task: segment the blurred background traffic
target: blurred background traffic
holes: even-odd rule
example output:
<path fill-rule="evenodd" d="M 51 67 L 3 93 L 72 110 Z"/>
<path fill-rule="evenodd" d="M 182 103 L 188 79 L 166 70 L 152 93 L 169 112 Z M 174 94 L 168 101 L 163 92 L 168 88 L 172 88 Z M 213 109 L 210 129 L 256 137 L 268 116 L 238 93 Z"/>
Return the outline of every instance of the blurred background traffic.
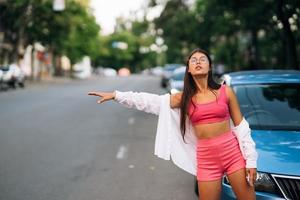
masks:
<path fill-rule="evenodd" d="M 185 58 L 192 49 L 199 47 L 209 51 L 213 55 L 214 69 L 215 74 L 220 75 L 226 72 L 253 69 L 299 69 L 300 42 L 299 20 L 300 8 L 300 1 L 288 0 L 223 1 L 211 0 L 151 0 L 139 1 L 139 9 L 130 11 L 125 15 L 118 16 L 111 31 L 104 30 L 96 17 L 98 12 L 104 12 L 96 1 L 86 0 L 0 0 L 0 41 L 1 89 L 3 84 L 11 86 L 19 85 L 24 86 L 24 78 L 34 81 L 56 76 L 61 76 L 77 78 L 87 78 L 94 72 L 100 75 L 125 75 L 143 72 L 161 76 L 161 71 L 167 71 L 165 76 L 170 76 L 171 67 L 185 66 Z M 114 5 L 114 9 L 118 10 L 118 5 Z"/>

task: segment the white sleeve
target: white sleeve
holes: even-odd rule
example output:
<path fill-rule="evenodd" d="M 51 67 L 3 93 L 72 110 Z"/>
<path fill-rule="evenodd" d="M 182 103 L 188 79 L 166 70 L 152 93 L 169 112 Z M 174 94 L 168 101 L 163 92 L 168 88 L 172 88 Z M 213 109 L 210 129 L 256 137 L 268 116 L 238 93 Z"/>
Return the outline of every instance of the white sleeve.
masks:
<path fill-rule="evenodd" d="M 255 148 L 256 145 L 251 136 L 251 134 L 247 134 L 247 138 L 246 136 L 243 141 L 242 141 L 245 154 L 246 160 L 246 168 L 257 168 L 257 160 L 258 156 L 257 152 Z"/>
<path fill-rule="evenodd" d="M 240 148 L 244 157 L 246 160 L 246 168 L 257 168 L 257 162 L 258 154 L 255 148 L 256 145 L 251 136 L 251 130 L 247 121 L 243 118 L 242 122 L 237 126 L 233 128 L 233 131 L 237 138 L 239 142 Z"/>
<path fill-rule="evenodd" d="M 161 99 L 161 96 L 156 94 L 141 92 L 134 92 L 130 91 L 126 92 L 121 92 L 116 90 L 115 93 L 115 101 L 129 108 L 134 108 L 138 110 L 157 115 L 159 115 Z"/>

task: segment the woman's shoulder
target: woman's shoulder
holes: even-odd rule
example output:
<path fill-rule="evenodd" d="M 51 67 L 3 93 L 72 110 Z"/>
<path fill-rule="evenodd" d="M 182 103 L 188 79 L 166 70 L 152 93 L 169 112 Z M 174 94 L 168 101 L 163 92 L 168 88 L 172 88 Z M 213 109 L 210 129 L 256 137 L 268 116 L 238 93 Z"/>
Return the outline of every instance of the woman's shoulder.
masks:
<path fill-rule="evenodd" d="M 233 93 L 233 89 L 229 86 L 225 84 L 222 84 L 220 89 L 223 90 L 224 94 L 225 92 L 225 95 L 227 98 L 229 100 Z"/>
<path fill-rule="evenodd" d="M 228 99 L 229 100 L 234 97 L 235 97 L 235 91 L 234 90 L 231 86 L 224 84 L 221 86 L 224 87 L 225 93 Z"/>

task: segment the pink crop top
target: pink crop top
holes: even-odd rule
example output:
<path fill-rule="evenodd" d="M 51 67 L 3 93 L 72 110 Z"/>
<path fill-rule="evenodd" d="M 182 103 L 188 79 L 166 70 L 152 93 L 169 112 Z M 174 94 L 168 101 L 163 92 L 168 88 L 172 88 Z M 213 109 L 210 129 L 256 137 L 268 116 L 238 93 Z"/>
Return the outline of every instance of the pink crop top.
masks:
<path fill-rule="evenodd" d="M 219 96 L 218 96 L 216 101 L 205 103 L 197 103 L 192 100 L 190 104 L 189 105 L 188 112 L 190 120 L 191 121 L 193 125 L 200 124 L 219 122 L 227 120 L 230 118 L 228 102 L 228 100 L 225 89 L 226 85 L 221 85 L 220 90 Z"/>

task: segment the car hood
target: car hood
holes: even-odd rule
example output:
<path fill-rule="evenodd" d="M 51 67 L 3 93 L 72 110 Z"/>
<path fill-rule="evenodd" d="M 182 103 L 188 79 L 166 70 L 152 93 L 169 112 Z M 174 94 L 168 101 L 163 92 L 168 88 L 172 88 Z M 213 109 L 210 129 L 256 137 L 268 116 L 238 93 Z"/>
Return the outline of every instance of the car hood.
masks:
<path fill-rule="evenodd" d="M 256 130 L 252 130 L 252 137 L 256 144 L 256 148 L 259 154 L 257 166 L 258 165 L 257 171 L 259 171 L 272 173 L 276 174 L 293 175 L 300 176 L 300 131 L 276 131 Z"/>

